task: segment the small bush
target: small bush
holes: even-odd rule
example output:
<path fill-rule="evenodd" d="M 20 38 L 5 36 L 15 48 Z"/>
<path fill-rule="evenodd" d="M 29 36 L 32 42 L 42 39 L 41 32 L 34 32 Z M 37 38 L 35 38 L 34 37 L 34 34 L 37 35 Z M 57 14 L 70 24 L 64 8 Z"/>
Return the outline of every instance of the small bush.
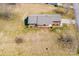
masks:
<path fill-rule="evenodd" d="M 79 48 L 77 48 L 77 54 L 79 54 Z"/>
<path fill-rule="evenodd" d="M 61 31 L 62 29 L 62 27 L 52 27 L 51 26 L 50 31 L 57 32 L 57 33 Z"/>
<path fill-rule="evenodd" d="M 45 49 L 48 50 L 48 48 Z"/>
<path fill-rule="evenodd" d="M 19 37 L 16 37 L 15 41 L 18 45 L 19 44 L 23 43 L 23 39 Z"/>

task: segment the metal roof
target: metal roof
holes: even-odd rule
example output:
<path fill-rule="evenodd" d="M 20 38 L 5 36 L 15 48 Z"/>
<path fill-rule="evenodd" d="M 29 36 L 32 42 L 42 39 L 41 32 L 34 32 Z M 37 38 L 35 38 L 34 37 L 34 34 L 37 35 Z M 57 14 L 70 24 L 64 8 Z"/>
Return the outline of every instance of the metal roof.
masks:
<path fill-rule="evenodd" d="M 60 21 L 61 19 L 61 15 L 57 14 L 33 14 L 35 15 L 30 15 L 28 19 L 28 23 L 31 24 L 36 24 L 41 25 L 46 24 L 47 25 L 52 24 L 53 21 Z"/>

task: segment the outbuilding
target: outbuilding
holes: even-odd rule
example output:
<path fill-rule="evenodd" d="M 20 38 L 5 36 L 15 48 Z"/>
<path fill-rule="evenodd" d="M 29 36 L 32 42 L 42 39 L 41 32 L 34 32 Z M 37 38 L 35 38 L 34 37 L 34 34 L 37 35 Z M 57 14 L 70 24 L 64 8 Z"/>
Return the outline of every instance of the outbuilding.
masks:
<path fill-rule="evenodd" d="M 33 14 L 35 15 L 31 15 L 26 18 L 24 22 L 27 27 L 27 25 L 31 26 L 44 27 L 59 26 L 61 26 L 61 15 L 59 14 Z"/>

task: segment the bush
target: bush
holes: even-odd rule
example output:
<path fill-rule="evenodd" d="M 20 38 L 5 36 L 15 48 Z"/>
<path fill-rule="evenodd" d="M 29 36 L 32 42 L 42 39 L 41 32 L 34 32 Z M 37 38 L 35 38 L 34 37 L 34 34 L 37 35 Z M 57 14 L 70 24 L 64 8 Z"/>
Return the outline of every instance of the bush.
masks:
<path fill-rule="evenodd" d="M 61 27 L 52 27 L 51 26 L 50 31 L 57 32 L 57 33 L 63 30 L 63 28 Z"/>
<path fill-rule="evenodd" d="M 79 48 L 77 48 L 77 54 L 79 54 Z"/>
<path fill-rule="evenodd" d="M 72 49 L 74 45 L 73 46 L 74 38 L 71 38 L 73 37 L 69 34 L 63 33 L 65 34 L 61 34 L 60 37 L 59 39 L 58 37 L 58 41 L 60 45 L 61 43 L 61 47 L 65 48 Z"/>
<path fill-rule="evenodd" d="M 0 18 L 4 20 L 13 20 L 18 16 L 14 13 L 10 13 L 4 12 L 6 13 L 0 13 Z"/>
<path fill-rule="evenodd" d="M 23 39 L 19 37 L 16 37 L 15 41 L 18 45 L 19 44 L 23 43 Z"/>

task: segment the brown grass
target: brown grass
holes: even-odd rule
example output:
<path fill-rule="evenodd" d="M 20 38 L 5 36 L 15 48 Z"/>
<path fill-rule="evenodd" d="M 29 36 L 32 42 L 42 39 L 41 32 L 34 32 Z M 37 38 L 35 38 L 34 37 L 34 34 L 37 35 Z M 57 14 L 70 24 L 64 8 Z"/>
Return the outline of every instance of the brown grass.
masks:
<path fill-rule="evenodd" d="M 65 32 L 68 32 L 74 39 L 73 43 L 74 41 L 73 47 L 75 48 L 66 48 L 66 45 L 65 47 L 64 49 L 61 45 L 63 44 L 59 42 L 58 41 L 59 36 L 60 38 L 60 34 L 62 34 L 62 30 L 61 33 L 57 34 L 59 33 L 52 32 L 47 29 L 43 29 L 31 28 L 25 28 L 23 21 L 23 20 L 26 16 L 27 15 L 37 13 L 52 11 L 54 8 L 51 7 L 51 6 L 43 4 L 28 4 L 27 3 L 25 7 L 24 4 L 21 6 L 16 6 L 17 9 L 14 11 L 13 12 L 18 16 L 13 16 L 15 17 L 8 20 L 4 19 L 0 19 L 0 55 L 75 55 L 76 53 L 76 45 L 77 47 L 76 40 L 75 31 L 73 26 L 69 26 L 68 30 Z M 20 42 L 20 44 L 17 44 L 15 40 L 16 38 L 17 37 L 18 37 L 22 39 Z M 27 6 L 29 5 L 29 7 Z M 20 7 L 22 8 L 19 8 Z"/>
<path fill-rule="evenodd" d="M 76 45 L 78 44 L 75 44 L 76 43 L 76 39 L 75 38 L 77 37 L 74 37 L 75 33 L 72 37 L 74 38 L 73 43 L 74 41 L 74 44 L 72 44 L 73 47 L 71 49 L 71 45 L 70 48 L 67 48 L 67 46 L 63 46 L 65 47 L 62 46 L 62 42 L 59 42 L 58 39 L 60 36 L 60 35 L 53 32 L 51 32 L 47 29 L 42 29 L 38 30 L 38 29 L 35 31 L 30 31 L 26 33 L 22 33 L 22 31 L 19 31 L 19 34 L 14 31 L 15 32 L 10 32 L 8 31 L 4 32 L 4 31 L 0 33 L 0 40 L 1 38 L 0 43 L 0 53 L 1 51 L 0 55 L 71 55 L 76 54 Z M 24 41 L 22 43 L 18 44 L 17 44 L 15 40 L 17 38 L 15 37 L 19 37 Z M 73 33 L 72 31 L 71 33 Z M 67 43 L 65 44 L 67 45 Z"/>

